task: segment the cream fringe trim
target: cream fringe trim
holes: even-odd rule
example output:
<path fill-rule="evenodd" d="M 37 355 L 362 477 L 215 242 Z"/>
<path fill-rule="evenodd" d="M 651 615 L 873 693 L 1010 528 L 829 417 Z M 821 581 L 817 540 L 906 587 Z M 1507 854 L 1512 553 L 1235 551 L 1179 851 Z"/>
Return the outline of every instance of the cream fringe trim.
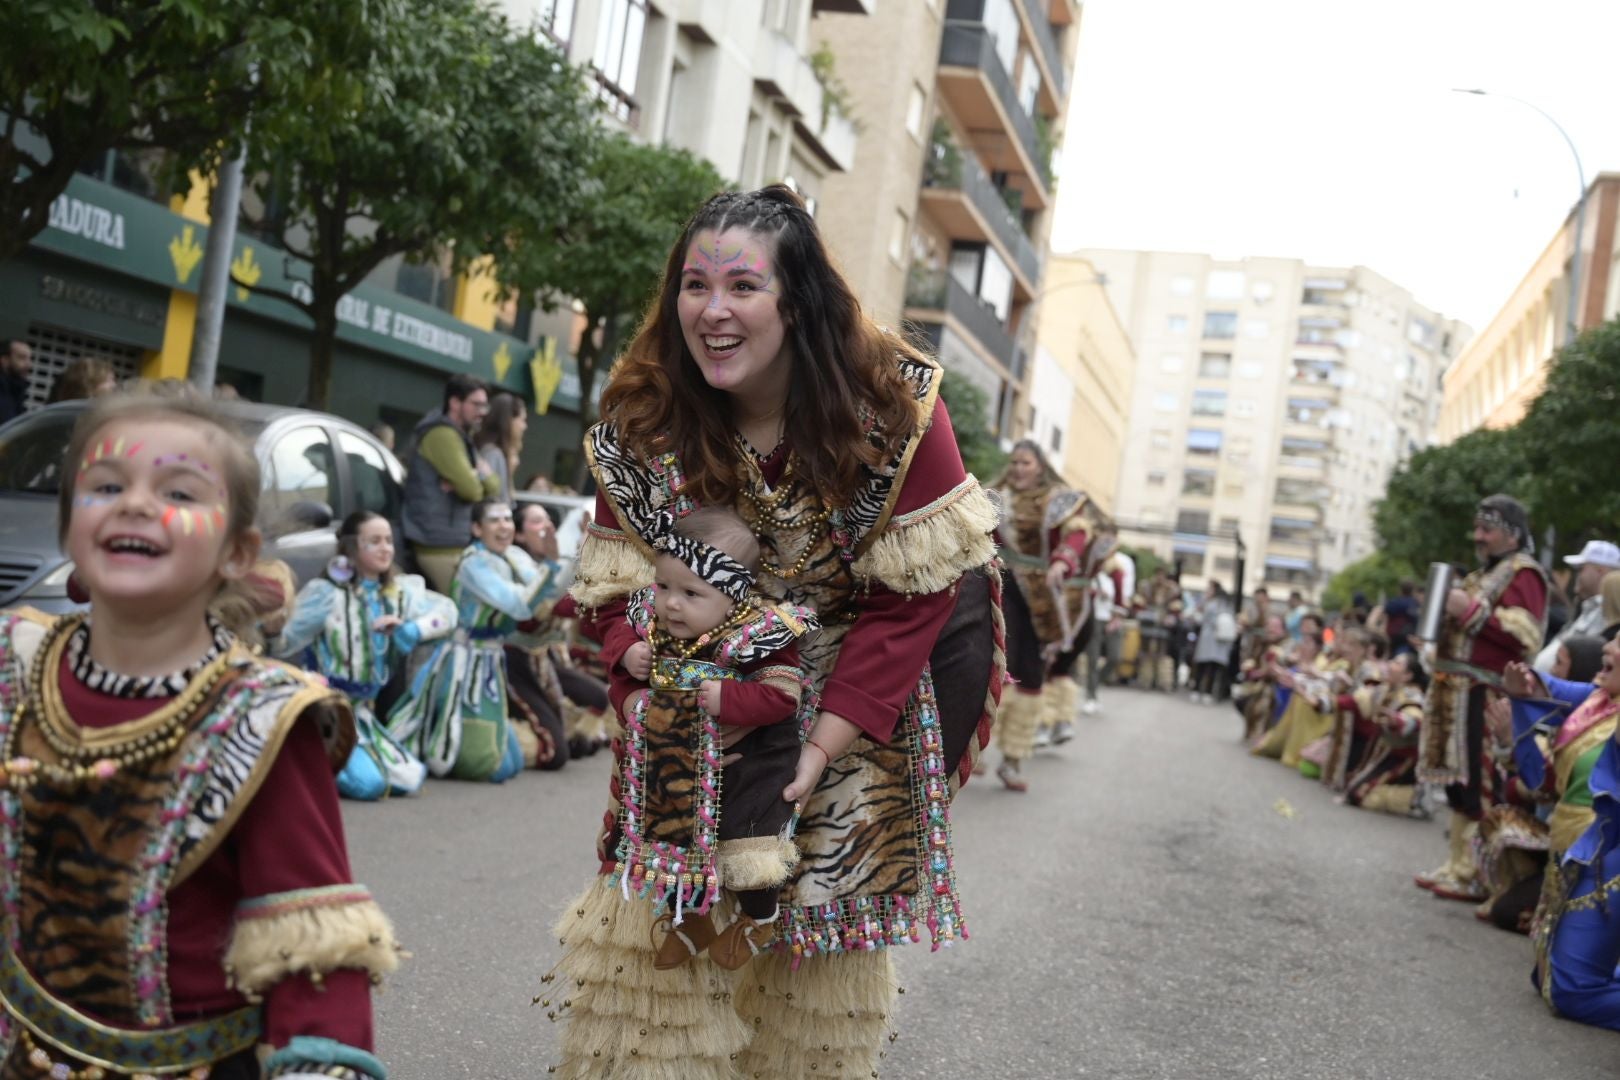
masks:
<path fill-rule="evenodd" d="M 593 533 L 587 536 L 578 556 L 575 582 L 570 592 L 581 607 L 592 608 L 625 597 L 653 580 L 652 563 L 630 539 L 612 539 Z"/>
<path fill-rule="evenodd" d="M 329 907 L 308 908 L 261 919 L 238 919 L 224 963 L 229 985 L 255 1000 L 274 985 L 295 974 L 308 974 L 317 985 L 323 976 L 340 969 L 355 968 L 368 972 L 374 984 L 398 968 L 402 953 L 391 922 L 374 900 Z"/>
<path fill-rule="evenodd" d="M 716 854 L 720 881 L 723 887 L 732 890 L 749 890 L 779 887 L 784 884 L 800 860 L 800 853 L 793 840 L 774 837 L 758 837 L 721 841 Z"/>
<path fill-rule="evenodd" d="M 736 1010 L 755 1032 L 754 1039 L 736 1061 L 742 1077 L 776 1080 L 820 1080 L 825 1077 L 864 1077 L 876 1074 L 891 1021 L 897 986 L 889 949 L 846 953 L 805 962 L 796 972 L 790 970 L 790 958 L 774 953 L 760 955 L 741 971 L 736 996 Z"/>
<path fill-rule="evenodd" d="M 1078 718 L 1080 688 L 1075 678 L 1066 675 L 1049 678 L 1043 685 L 1041 699 L 1043 706 L 1042 723 L 1048 726 L 1067 721 L 1072 722 Z"/>
<path fill-rule="evenodd" d="M 1003 693 L 997 720 L 996 733 L 997 744 L 1003 756 L 1011 761 L 1023 761 L 1033 753 L 1036 730 L 1043 713 L 1043 695 L 1036 693 L 1025 693 L 1009 685 Z"/>
<path fill-rule="evenodd" d="M 857 579 L 874 579 L 895 592 L 907 594 L 929 594 L 949 588 L 967 571 L 986 566 L 996 554 L 992 533 L 999 519 L 995 505 L 972 477 L 935 502 L 917 511 L 895 517 L 870 549 L 852 564 Z"/>
<path fill-rule="evenodd" d="M 554 929 L 565 950 L 554 981 L 547 984 L 542 1002 L 549 1014 L 566 1021 L 561 1041 L 564 1058 L 554 1075 L 580 1080 L 734 1080 L 733 1057 L 747 1043 L 750 1033 L 731 1006 L 731 978 L 703 956 L 671 972 L 653 969 L 654 945 L 664 931 L 655 927 L 652 905 L 639 899 L 628 902 L 601 877 L 566 909 Z"/>

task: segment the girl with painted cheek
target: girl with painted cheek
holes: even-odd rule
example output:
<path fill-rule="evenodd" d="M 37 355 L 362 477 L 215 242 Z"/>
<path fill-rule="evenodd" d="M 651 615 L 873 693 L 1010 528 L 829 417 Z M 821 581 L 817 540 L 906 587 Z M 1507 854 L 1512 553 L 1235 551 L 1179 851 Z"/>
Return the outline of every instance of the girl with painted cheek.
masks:
<path fill-rule="evenodd" d="M 474 542 L 462 552 L 450 593 L 458 615 L 454 634 L 443 640 L 412 682 L 410 690 L 389 716 L 389 730 L 403 745 L 424 759 L 433 776 L 504 783 L 539 755 L 538 739 L 528 726 L 510 724 L 504 642 L 550 603 L 561 568 L 556 559 L 538 562 L 513 543 L 515 533 L 512 510 L 506 503 L 483 501 L 472 512 Z"/>
<path fill-rule="evenodd" d="M 403 669 L 418 644 L 447 637 L 456 626 L 456 610 L 449 599 L 428 589 L 423 578 L 395 570 L 392 528 L 387 519 L 370 511 L 356 511 L 338 529 L 339 552 L 323 576 L 310 581 L 298 595 L 291 621 L 269 644 L 274 655 L 292 659 L 324 676 L 330 685 L 347 695 L 355 711 L 359 740 L 337 781 L 341 795 L 370 802 L 387 796 L 415 794 L 426 777 L 427 767 L 389 734 L 376 715 L 376 699 L 395 674 Z"/>
<path fill-rule="evenodd" d="M 53 618 L 25 610 L 0 621 L 0 803 L 0 855 L 15 896 L 0 949 L 0 995 L 16 1026 L 0 1076 L 168 1075 L 223 1080 L 317 1075 L 381 1079 L 385 1071 L 372 1052 L 371 983 L 398 965 L 393 929 L 365 888 L 352 882 L 333 774 L 354 745 L 353 717 L 343 697 L 301 671 L 256 656 L 237 635 L 252 630 L 252 601 L 245 591 L 261 542 L 254 524 L 261 476 L 251 451 L 204 400 L 114 395 L 95 403 L 80 420 L 69 447 L 60 505 L 61 536 L 90 611 Z"/>

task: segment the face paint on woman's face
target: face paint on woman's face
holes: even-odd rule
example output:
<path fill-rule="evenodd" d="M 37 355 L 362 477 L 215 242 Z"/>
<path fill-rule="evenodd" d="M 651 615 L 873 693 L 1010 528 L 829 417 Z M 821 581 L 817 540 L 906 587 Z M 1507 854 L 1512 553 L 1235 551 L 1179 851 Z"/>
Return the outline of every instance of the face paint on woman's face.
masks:
<path fill-rule="evenodd" d="M 734 227 L 719 233 L 706 229 L 696 234 L 687 249 L 677 307 L 685 343 L 710 386 L 733 394 L 785 396 L 790 363 L 778 301 L 779 278 L 768 241 L 750 230 Z"/>

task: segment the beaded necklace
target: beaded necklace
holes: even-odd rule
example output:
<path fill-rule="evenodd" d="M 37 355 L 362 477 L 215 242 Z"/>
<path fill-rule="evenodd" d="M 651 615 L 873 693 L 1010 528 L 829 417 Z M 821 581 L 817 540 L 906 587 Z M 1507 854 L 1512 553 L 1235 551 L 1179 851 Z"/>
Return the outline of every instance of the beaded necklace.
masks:
<path fill-rule="evenodd" d="M 730 613 L 722 623 L 693 639 L 684 641 L 673 637 L 657 626 L 656 615 L 652 615 L 648 624 L 648 640 L 656 654 L 667 656 L 672 654 L 684 661 L 689 660 L 730 631 L 758 614 L 758 610 L 751 601 L 733 603 Z"/>
<path fill-rule="evenodd" d="M 774 542 L 774 538 L 761 529 L 762 524 L 774 527 L 773 531 L 791 528 L 795 522 L 778 518 L 777 509 L 791 493 L 794 476 L 795 455 L 789 451 L 781 477 L 773 492 L 762 494 L 767 487 L 763 474 L 751 448 L 743 444 L 742 461 L 752 483 L 744 487 L 741 493 L 751 508 L 750 525 L 760 542 Z M 805 540 L 803 549 L 791 567 L 783 568 L 761 559 L 760 570 L 786 582 L 800 575 L 817 547 L 816 528 L 825 525 L 830 532 L 829 520 L 832 512 L 825 507 L 807 516 L 805 523 Z"/>
<path fill-rule="evenodd" d="M 65 647 L 83 619 L 65 619 L 37 652 L 26 696 L 21 701 L 0 753 L 0 780 L 19 790 L 34 784 L 42 776 L 61 786 L 90 779 L 109 780 L 122 770 L 171 754 L 189 734 L 191 718 L 210 698 L 228 666 L 230 652 L 221 653 L 202 667 L 185 692 L 136 722 L 100 731 L 79 728 L 68 712 L 58 679 L 50 676 L 59 669 Z M 47 762 L 14 754 L 15 741 L 30 711 L 37 717 L 40 734 L 65 763 Z"/>

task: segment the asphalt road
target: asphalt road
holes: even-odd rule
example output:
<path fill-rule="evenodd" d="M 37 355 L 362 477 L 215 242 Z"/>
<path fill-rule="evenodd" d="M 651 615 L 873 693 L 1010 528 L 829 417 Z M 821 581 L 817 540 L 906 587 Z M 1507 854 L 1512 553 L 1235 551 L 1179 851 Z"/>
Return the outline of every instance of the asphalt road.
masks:
<path fill-rule="evenodd" d="M 1084 721 L 1079 739 L 1032 762 L 1028 795 L 1008 793 L 989 775 L 966 787 L 955 804 L 961 885 L 972 940 L 949 951 L 899 950 L 901 1038 L 889 1048 L 885 1078 L 1243 1078 L 1608 1080 L 1616 1075 L 1620 1036 L 1552 1018 L 1528 984 L 1529 942 L 1476 922 L 1470 906 L 1437 900 L 1411 886 L 1411 873 L 1442 861 L 1440 826 L 1339 807 L 1318 784 L 1241 752 L 1233 710 L 1121 689 L 1107 694 L 1104 715 Z M 356 871 L 389 909 L 414 957 L 378 1000 L 379 1047 L 396 1080 L 541 1078 L 555 1058 L 556 1030 L 530 1001 L 559 953 L 549 923 L 590 876 L 592 836 L 605 806 L 605 754 L 553 774 L 527 774 L 502 788 L 435 782 L 419 797 L 380 804 L 345 804 Z"/>

